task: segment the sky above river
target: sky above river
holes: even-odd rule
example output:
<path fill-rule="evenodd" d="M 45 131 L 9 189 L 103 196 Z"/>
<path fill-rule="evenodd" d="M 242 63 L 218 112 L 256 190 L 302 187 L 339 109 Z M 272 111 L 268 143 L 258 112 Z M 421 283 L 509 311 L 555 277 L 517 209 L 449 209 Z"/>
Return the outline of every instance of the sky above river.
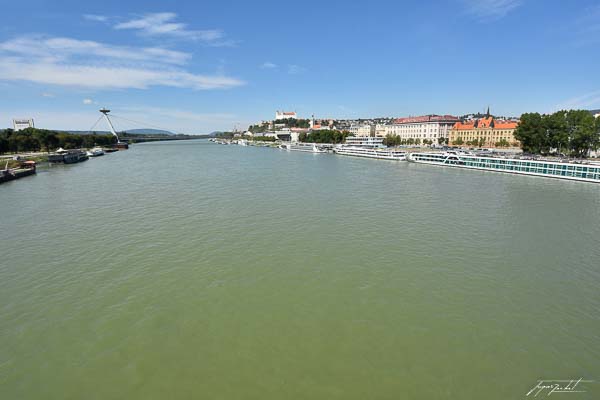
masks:
<path fill-rule="evenodd" d="M 106 107 L 127 120 L 116 120 L 117 130 L 140 127 L 139 120 L 148 126 L 186 133 L 200 133 L 244 127 L 256 121 L 273 118 L 275 110 L 297 111 L 300 116 L 343 118 L 420 115 L 432 113 L 460 115 L 484 110 L 489 106 L 495 115 L 518 115 L 528 111 L 548 112 L 563 108 L 600 108 L 600 80 L 598 76 L 600 33 L 600 5 L 597 1 L 517 0 L 385 1 L 308 1 L 298 2 L 266 1 L 168 2 L 149 0 L 86 2 L 69 0 L 59 1 L 3 1 L 0 39 L 0 128 L 9 127 L 13 118 L 33 117 L 38 128 L 89 130 L 98 117 L 98 108 Z"/>

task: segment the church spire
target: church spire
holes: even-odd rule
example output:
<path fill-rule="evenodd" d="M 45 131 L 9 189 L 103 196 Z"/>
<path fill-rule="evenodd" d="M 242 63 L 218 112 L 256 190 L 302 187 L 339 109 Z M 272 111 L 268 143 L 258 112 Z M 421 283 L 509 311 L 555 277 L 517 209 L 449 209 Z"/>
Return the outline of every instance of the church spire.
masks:
<path fill-rule="evenodd" d="M 488 105 L 486 116 L 488 119 L 490 116 L 490 108 Z"/>

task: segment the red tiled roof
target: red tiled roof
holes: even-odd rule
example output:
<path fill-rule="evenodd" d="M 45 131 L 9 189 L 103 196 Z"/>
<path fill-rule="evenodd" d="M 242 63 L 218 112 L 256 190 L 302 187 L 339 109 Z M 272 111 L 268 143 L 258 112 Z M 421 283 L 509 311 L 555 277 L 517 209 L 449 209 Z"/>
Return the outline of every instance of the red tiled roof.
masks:
<path fill-rule="evenodd" d="M 490 128 L 494 120 L 493 117 L 488 117 L 486 118 L 482 118 L 478 120 L 477 128 Z"/>
<path fill-rule="evenodd" d="M 460 120 L 456 117 L 451 115 L 426 115 L 428 116 L 407 117 L 403 118 L 399 118 L 393 121 L 395 124 L 412 123 L 432 122 L 441 121 L 456 121 Z"/>
<path fill-rule="evenodd" d="M 466 122 L 458 122 L 454 125 L 452 129 L 457 130 L 470 130 L 475 128 L 475 122 L 473 121 L 468 121 Z"/>
<path fill-rule="evenodd" d="M 454 130 L 471 130 L 476 128 L 483 129 L 491 128 L 496 129 L 514 129 L 518 126 L 518 122 L 516 121 L 495 120 L 493 117 L 487 117 L 475 121 L 457 122 L 453 127 Z"/>
<path fill-rule="evenodd" d="M 516 129 L 518 125 L 518 122 L 514 121 L 495 121 L 494 126 L 495 129 Z"/>

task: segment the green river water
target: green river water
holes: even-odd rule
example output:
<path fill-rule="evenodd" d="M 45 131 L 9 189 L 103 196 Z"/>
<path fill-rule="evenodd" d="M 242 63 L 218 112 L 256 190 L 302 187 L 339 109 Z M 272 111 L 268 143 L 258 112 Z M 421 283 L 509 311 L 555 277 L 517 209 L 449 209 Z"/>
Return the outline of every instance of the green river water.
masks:
<path fill-rule="evenodd" d="M 551 399 L 600 399 L 600 185 L 497 173 L 261 148 L 217 145 L 204 141 L 145 143 L 80 164 L 41 169 L 37 175 L 0 185 L 0 399 L 521 399 L 541 379 L 583 379 L 596 381 L 579 385 L 586 393 L 553 393 Z"/>

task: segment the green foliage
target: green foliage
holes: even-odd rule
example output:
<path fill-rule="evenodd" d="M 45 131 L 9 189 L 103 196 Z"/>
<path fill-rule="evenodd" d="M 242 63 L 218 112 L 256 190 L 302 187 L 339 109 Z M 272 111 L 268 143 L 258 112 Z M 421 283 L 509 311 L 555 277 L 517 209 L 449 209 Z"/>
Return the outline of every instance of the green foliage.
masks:
<path fill-rule="evenodd" d="M 525 152 L 539 154 L 548 154 L 552 153 L 565 154 L 577 157 L 586 157 L 590 150 L 596 150 L 600 144 L 600 125 L 588 111 L 582 110 L 563 110 L 552 114 L 526 113 L 521 116 L 521 121 L 514 134 L 515 138 L 521 142 L 522 148 Z"/>
<path fill-rule="evenodd" d="M 530 153 L 547 153 L 549 150 L 549 145 L 542 117 L 539 113 L 526 113 L 521 115 L 519 126 L 517 128 L 514 133 L 514 137 L 521 142 L 523 151 Z"/>
<path fill-rule="evenodd" d="M 485 144 L 485 139 L 483 138 L 477 138 L 479 139 L 474 139 L 471 141 L 467 141 L 466 144 L 470 146 L 477 147 L 483 147 Z"/>
<path fill-rule="evenodd" d="M 305 119 L 286 118 L 288 119 L 282 119 L 274 121 L 274 123 L 279 124 L 284 124 L 287 126 L 285 127 L 294 128 L 292 127 L 301 128 L 309 128 L 310 126 L 310 120 L 306 119 Z"/>
<path fill-rule="evenodd" d="M 265 124 L 258 124 L 249 126 L 248 130 L 253 133 L 263 133 L 268 131 L 269 125 L 268 123 L 263 123 Z"/>
<path fill-rule="evenodd" d="M 427 139 L 422 139 L 424 140 L 414 138 L 402 139 L 400 136 L 388 134 L 383 140 L 383 144 L 389 147 L 404 145 L 420 145 L 421 143 L 425 145 L 432 145 L 434 141 Z M 442 137 L 442 142 L 444 142 L 443 139 Z"/>
<path fill-rule="evenodd" d="M 400 145 L 405 144 L 403 140 L 402 140 L 400 136 L 388 134 L 383 140 L 383 144 L 389 147 L 399 146 Z"/>
<path fill-rule="evenodd" d="M 99 135 L 95 134 L 87 135 L 71 134 L 63 132 L 33 128 L 28 128 L 18 131 L 14 131 L 10 128 L 0 132 L 0 154 L 8 152 L 31 152 L 43 150 L 49 152 L 60 147 L 67 149 L 71 148 L 92 147 L 96 145 L 103 146 L 111 145 L 116 143 L 116 138 L 112 135 Z"/>
<path fill-rule="evenodd" d="M 302 134 L 299 135 L 299 139 L 301 142 L 316 143 L 331 143 L 335 144 L 344 142 L 349 133 L 346 131 L 341 132 L 336 130 L 317 130 L 313 131 L 309 134 L 302 135 Z"/>
<path fill-rule="evenodd" d="M 500 148 L 505 147 L 509 147 L 510 145 L 510 143 L 504 138 L 499 141 L 495 143 L 495 146 Z"/>
<path fill-rule="evenodd" d="M 586 110 L 569 110 L 565 116 L 571 155 L 578 157 L 586 157 L 590 150 L 594 150 L 597 149 L 600 143 L 599 133 L 596 129 L 596 122 L 593 116 Z"/>
<path fill-rule="evenodd" d="M 457 137 L 453 142 L 452 144 L 455 145 L 460 146 L 464 144 L 464 139 L 463 141 L 462 137 Z"/>
<path fill-rule="evenodd" d="M 215 137 L 223 139 L 232 139 L 235 133 L 233 132 L 220 132 L 216 134 Z"/>

